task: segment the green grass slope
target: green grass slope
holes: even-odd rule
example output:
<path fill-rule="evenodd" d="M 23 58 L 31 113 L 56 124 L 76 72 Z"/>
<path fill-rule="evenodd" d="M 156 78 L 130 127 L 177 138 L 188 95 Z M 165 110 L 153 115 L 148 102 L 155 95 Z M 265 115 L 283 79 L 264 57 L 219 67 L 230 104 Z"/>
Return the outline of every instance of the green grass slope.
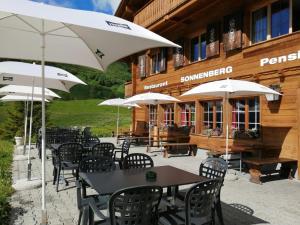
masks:
<path fill-rule="evenodd" d="M 75 126 L 88 126 L 92 127 L 93 134 L 100 136 L 110 136 L 112 131 L 115 131 L 116 129 L 117 107 L 105 106 L 96 106 L 103 100 L 93 99 L 87 100 L 80 100 L 62 101 L 60 100 L 54 101 L 48 104 L 48 111 L 49 121 L 52 126 L 66 127 Z M 124 108 L 120 108 L 120 129 L 127 130 L 129 129 L 131 122 L 131 109 Z"/>

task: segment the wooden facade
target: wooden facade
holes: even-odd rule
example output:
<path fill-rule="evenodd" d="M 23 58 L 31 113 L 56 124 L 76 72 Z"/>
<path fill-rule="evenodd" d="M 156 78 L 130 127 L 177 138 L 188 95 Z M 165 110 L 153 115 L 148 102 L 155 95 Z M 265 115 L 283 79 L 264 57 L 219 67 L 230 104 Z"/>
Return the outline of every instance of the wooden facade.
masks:
<path fill-rule="evenodd" d="M 194 131 L 190 135 L 190 142 L 197 144 L 199 148 L 207 149 L 222 148 L 225 144 L 223 132 L 219 135 L 208 135 L 204 133 L 204 125 L 205 102 L 223 99 L 209 97 L 179 97 L 182 93 L 199 84 L 228 78 L 252 81 L 268 86 L 277 87 L 282 94 L 278 101 L 267 101 L 265 96 L 259 96 L 259 138 L 230 138 L 230 145 L 241 144 L 262 146 L 264 155 L 271 154 L 268 149 L 276 149 L 277 156 L 289 158 L 298 160 L 298 169 L 300 165 L 300 33 L 298 25 L 295 21 L 297 16 L 299 21 L 299 2 L 294 0 L 281 0 L 282 4 L 289 4 L 288 14 L 289 12 L 288 33 L 272 38 L 271 22 L 271 15 L 274 4 L 280 0 L 255 0 L 251 1 L 241 0 L 213 0 L 209 1 L 203 0 L 170 0 L 166 1 L 155 0 L 143 2 L 146 3 L 137 11 L 133 13 L 133 21 L 169 39 L 182 45 L 182 50 L 168 48 L 166 52 L 166 65 L 163 71 L 154 71 L 155 64 L 151 49 L 131 57 L 132 81 L 126 87 L 127 96 L 148 91 L 159 92 L 169 94 L 183 101 L 174 105 L 174 124 L 182 126 L 181 119 L 182 103 L 193 103 L 195 107 L 195 124 Z M 255 11 L 265 7 L 267 15 L 267 39 L 253 44 L 253 16 Z M 133 126 L 136 121 L 148 121 L 148 109 L 144 107 L 133 111 Z M 243 126 L 249 127 L 250 107 L 246 102 L 248 96 L 241 96 L 241 99 L 245 99 Z M 198 60 L 192 60 L 196 57 L 191 46 L 192 41 L 196 36 L 199 41 L 199 50 Z M 205 48 L 206 56 L 201 59 L 201 34 L 205 34 Z M 158 106 L 158 125 L 163 122 L 164 112 L 164 106 Z M 140 76 L 139 60 L 145 56 L 144 65 L 148 68 L 143 68 L 144 75 Z M 233 123 L 233 101 L 231 99 L 229 124 Z M 223 106 L 222 124 L 226 123 L 226 110 Z M 213 123 L 215 128 L 216 115 L 213 114 Z"/>

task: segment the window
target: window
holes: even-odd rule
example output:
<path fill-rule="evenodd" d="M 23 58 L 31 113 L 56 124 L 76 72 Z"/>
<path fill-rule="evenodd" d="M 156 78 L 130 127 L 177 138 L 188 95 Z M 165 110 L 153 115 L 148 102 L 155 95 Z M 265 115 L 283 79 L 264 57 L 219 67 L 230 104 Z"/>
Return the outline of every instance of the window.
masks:
<path fill-rule="evenodd" d="M 195 126 L 195 104 L 191 103 L 186 103 L 188 104 L 184 104 L 181 109 L 181 126 Z"/>
<path fill-rule="evenodd" d="M 156 126 L 157 124 L 157 106 L 155 105 L 150 105 L 150 122 L 151 126 Z"/>
<path fill-rule="evenodd" d="M 152 74 L 159 73 L 160 71 L 160 65 L 161 59 L 161 55 L 159 51 L 156 52 L 156 53 L 152 55 L 151 59 L 152 63 L 152 67 L 151 72 Z"/>
<path fill-rule="evenodd" d="M 293 0 L 292 3 L 292 7 L 293 9 L 292 14 L 293 16 L 292 21 L 293 31 L 299 31 L 300 29 L 300 21 L 299 17 L 300 13 L 300 1 L 298 0 Z"/>
<path fill-rule="evenodd" d="M 281 0 L 271 4 L 271 36 L 272 38 L 289 33 L 289 0 Z"/>
<path fill-rule="evenodd" d="M 245 100 L 235 100 L 233 101 L 232 118 L 232 128 L 239 130 L 245 130 Z"/>
<path fill-rule="evenodd" d="M 191 39 L 191 50 L 190 48 L 191 56 L 191 62 L 195 62 L 197 61 L 206 59 L 206 34 L 204 33 L 199 36 L 195 37 L 196 38 Z"/>
<path fill-rule="evenodd" d="M 242 99 L 234 100 L 232 103 L 232 128 L 238 130 L 244 131 L 249 129 L 252 130 L 257 130 L 257 132 L 260 128 L 260 108 L 259 97 L 254 97 L 256 98 Z"/>
<path fill-rule="evenodd" d="M 151 57 L 151 74 L 155 74 L 157 73 L 164 72 L 166 69 L 166 59 L 167 49 L 165 48 L 158 48 L 160 49 L 156 49 L 152 50 Z"/>
<path fill-rule="evenodd" d="M 218 128 L 222 129 L 223 119 L 222 115 L 223 113 L 222 101 L 218 101 L 215 103 L 216 107 L 216 128 Z"/>
<path fill-rule="evenodd" d="M 250 129 L 259 130 L 260 124 L 260 111 L 259 98 L 257 97 L 253 99 L 249 99 L 248 103 L 249 105 L 249 123 L 248 128 Z"/>
<path fill-rule="evenodd" d="M 206 59 L 206 35 L 205 33 L 201 35 L 200 38 L 200 46 L 201 44 L 200 49 L 200 59 L 202 60 Z"/>
<path fill-rule="evenodd" d="M 222 131 L 223 123 L 223 103 L 220 99 L 219 101 L 212 101 L 204 102 L 202 103 L 203 109 L 203 121 L 202 134 L 208 135 L 209 134 L 216 136 L 217 136 L 221 135 Z"/>
<path fill-rule="evenodd" d="M 168 126 L 169 125 L 174 125 L 174 105 L 172 104 L 167 104 L 169 105 L 165 105 L 164 110 L 164 124 Z"/>
<path fill-rule="evenodd" d="M 265 7 L 263 8 L 258 10 L 252 13 L 252 43 L 256 43 L 258 42 L 265 41 L 267 38 L 267 7 Z"/>
<path fill-rule="evenodd" d="M 196 38 L 191 39 L 191 62 L 195 62 L 199 60 L 199 37 L 194 37 Z"/>

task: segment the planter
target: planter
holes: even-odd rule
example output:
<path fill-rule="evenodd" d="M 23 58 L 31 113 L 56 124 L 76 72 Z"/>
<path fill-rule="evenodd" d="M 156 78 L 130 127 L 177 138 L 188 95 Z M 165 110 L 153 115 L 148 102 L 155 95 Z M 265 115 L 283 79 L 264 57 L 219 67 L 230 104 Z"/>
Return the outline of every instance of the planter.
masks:
<path fill-rule="evenodd" d="M 23 138 L 21 137 L 15 137 L 15 140 L 16 146 L 21 146 L 23 143 Z"/>

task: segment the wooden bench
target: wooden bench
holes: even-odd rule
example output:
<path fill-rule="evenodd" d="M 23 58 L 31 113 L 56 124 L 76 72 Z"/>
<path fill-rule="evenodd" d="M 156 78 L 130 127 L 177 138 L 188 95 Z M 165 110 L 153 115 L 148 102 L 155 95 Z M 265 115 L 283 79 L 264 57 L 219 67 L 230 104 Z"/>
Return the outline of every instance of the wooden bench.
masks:
<path fill-rule="evenodd" d="M 167 144 L 163 144 L 164 149 L 163 152 L 164 153 L 163 156 L 164 158 L 168 158 L 169 156 L 169 154 L 186 154 L 195 156 L 196 154 L 197 149 L 197 145 L 196 144 L 186 143 L 165 143 Z"/>
<path fill-rule="evenodd" d="M 274 170 L 270 171 L 266 170 L 262 170 L 264 169 L 263 167 L 268 165 L 272 165 L 276 166 L 279 163 L 281 163 L 280 173 L 280 177 L 285 178 L 292 178 L 291 172 L 294 165 L 295 167 L 297 163 L 297 160 L 286 158 L 249 158 L 242 161 L 248 165 L 249 169 L 250 176 L 250 181 L 257 184 L 262 184 L 262 180 L 261 179 L 264 174 L 266 175 L 272 173 L 270 172 L 274 172 Z"/>

